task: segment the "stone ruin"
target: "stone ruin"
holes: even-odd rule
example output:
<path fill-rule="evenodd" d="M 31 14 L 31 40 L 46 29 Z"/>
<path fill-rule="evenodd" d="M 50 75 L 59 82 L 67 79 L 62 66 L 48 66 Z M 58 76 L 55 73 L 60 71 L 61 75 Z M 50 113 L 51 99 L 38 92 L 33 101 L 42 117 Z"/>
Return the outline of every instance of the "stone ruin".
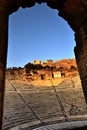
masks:
<path fill-rule="evenodd" d="M 0 130 L 2 130 L 3 122 L 3 104 L 4 100 L 5 82 L 5 73 L 6 65 L 8 40 L 8 19 L 10 14 L 18 10 L 20 6 L 21 7 L 24 8 L 34 6 L 36 2 L 40 4 L 40 3 L 45 2 L 48 4 L 46 5 L 50 7 L 53 9 L 57 9 L 55 10 L 59 11 L 58 15 L 64 18 L 68 23 L 75 33 L 75 37 L 76 45 L 74 49 L 77 63 L 79 71 L 82 84 L 82 86 L 86 102 L 87 103 L 87 66 L 87 20 L 87 0 L 13 0 L 0 0 Z"/>

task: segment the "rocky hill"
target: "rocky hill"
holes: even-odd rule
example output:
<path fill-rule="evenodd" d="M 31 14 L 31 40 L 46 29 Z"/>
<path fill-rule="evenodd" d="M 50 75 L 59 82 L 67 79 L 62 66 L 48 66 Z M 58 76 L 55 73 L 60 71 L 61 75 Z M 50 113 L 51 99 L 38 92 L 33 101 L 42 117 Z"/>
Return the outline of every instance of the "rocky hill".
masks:
<path fill-rule="evenodd" d="M 8 75 L 12 75 L 17 78 L 21 78 L 23 80 L 31 80 L 42 79 L 40 80 L 52 78 L 66 77 L 76 75 L 78 74 L 78 68 L 77 70 L 76 60 L 74 59 L 64 59 L 62 60 L 58 60 L 54 62 L 53 60 L 47 60 L 43 62 L 38 60 L 35 60 L 34 63 L 28 63 L 23 67 L 25 68 L 18 67 L 20 68 L 15 67 L 7 69 L 6 74 Z"/>
<path fill-rule="evenodd" d="M 77 66 L 76 61 L 75 59 L 63 59 L 61 60 L 55 61 L 55 64 L 56 68 L 63 67 L 69 69 L 76 68 L 77 70 Z"/>

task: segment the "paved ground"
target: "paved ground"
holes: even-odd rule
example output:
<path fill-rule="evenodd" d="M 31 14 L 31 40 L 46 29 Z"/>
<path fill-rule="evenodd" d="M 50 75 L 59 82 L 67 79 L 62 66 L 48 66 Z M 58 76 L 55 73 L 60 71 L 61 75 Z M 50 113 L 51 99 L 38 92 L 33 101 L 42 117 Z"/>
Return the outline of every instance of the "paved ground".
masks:
<path fill-rule="evenodd" d="M 29 83 L 20 81 L 8 80 L 7 78 L 6 83 L 5 103 L 4 112 L 4 130 L 29 130 L 35 126 L 39 126 L 43 124 L 52 124 L 53 122 L 57 122 L 66 121 L 67 123 L 60 124 L 58 123 L 53 125 L 49 125 L 41 127 L 34 129 L 35 130 L 54 130 L 66 128 L 77 126 L 77 127 L 81 125 L 86 125 L 87 123 L 87 121 L 81 121 L 80 123 L 80 120 L 86 120 L 87 118 L 87 106 L 85 102 L 83 94 L 79 77 L 74 77 L 71 79 L 63 79 L 55 85 L 54 81 L 48 81 L 50 84 L 50 86 L 45 85 L 41 86 L 33 86 L 31 82 Z M 73 120 L 79 121 L 78 123 L 74 122 L 67 122 L 70 121 L 75 121 Z M 44 80 L 43 83 L 44 85 Z"/>
<path fill-rule="evenodd" d="M 28 124 L 25 125 L 22 125 L 11 128 L 10 130 L 24 130 L 24 129 L 26 130 L 32 130 L 30 129 L 34 130 L 67 130 L 75 128 L 84 127 L 82 126 L 87 126 L 87 121 L 71 121 L 71 122 L 57 123 L 46 125 L 42 126 L 44 125 L 40 126 L 37 126 L 39 127 L 35 126 L 33 126 L 37 128 L 35 128 L 31 127 L 33 128 L 29 128 L 29 125 Z M 27 125 L 27 128 L 25 129 L 26 126 Z"/>
<path fill-rule="evenodd" d="M 87 126 L 87 121 L 77 121 L 73 122 L 69 122 L 61 123 L 57 123 L 49 125 L 43 126 L 33 129 L 34 130 L 62 130 L 67 129 L 67 130 L 72 128 L 76 128 L 84 126 Z"/>

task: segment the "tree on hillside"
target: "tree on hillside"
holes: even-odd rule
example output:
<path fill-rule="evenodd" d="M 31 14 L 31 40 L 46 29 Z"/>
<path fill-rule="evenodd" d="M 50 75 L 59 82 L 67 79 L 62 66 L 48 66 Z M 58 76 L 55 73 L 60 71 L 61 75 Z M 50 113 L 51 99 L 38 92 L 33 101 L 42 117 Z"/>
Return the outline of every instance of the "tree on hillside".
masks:
<path fill-rule="evenodd" d="M 47 65 L 43 67 L 45 68 L 44 69 L 47 71 L 52 71 L 53 69 L 54 68 L 48 65 Z"/>
<path fill-rule="evenodd" d="M 26 73 L 30 71 L 30 70 L 34 68 L 34 65 L 31 63 L 27 63 L 24 67 L 26 71 Z"/>
<path fill-rule="evenodd" d="M 71 65 L 70 68 L 71 71 L 76 70 L 77 70 L 76 66 Z"/>
<path fill-rule="evenodd" d="M 58 71 L 62 71 L 60 72 L 64 71 L 64 66 L 63 68 L 62 66 L 58 68 Z"/>
<path fill-rule="evenodd" d="M 44 68 L 43 67 L 41 64 L 36 64 L 38 65 L 34 65 L 34 69 L 40 70 Z"/>
<path fill-rule="evenodd" d="M 43 69 L 43 66 L 39 64 L 37 65 L 31 64 L 33 63 L 29 63 L 24 66 L 25 70 L 29 71 L 32 70 L 38 70 Z"/>

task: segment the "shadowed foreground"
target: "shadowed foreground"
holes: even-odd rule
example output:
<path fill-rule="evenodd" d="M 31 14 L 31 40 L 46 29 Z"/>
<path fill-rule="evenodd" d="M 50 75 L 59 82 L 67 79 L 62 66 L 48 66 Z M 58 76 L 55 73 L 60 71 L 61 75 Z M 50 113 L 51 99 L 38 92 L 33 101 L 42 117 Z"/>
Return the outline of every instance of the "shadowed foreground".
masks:
<path fill-rule="evenodd" d="M 85 102 L 81 86 L 80 80 L 78 76 L 76 76 L 72 78 L 61 78 L 53 80 L 41 80 L 29 82 L 22 81 L 9 79 L 7 77 L 6 82 L 5 102 L 4 111 L 4 130 L 20 130 L 18 129 L 24 130 L 28 130 L 32 129 L 37 130 L 57 130 L 61 128 L 62 129 L 66 128 L 67 129 L 73 128 L 81 126 L 85 126 L 87 123 L 86 118 L 87 120 L 87 106 Z M 78 121 L 77 123 L 75 122 L 70 122 L 73 121 Z M 62 122 L 63 124 L 59 123 Z"/>

